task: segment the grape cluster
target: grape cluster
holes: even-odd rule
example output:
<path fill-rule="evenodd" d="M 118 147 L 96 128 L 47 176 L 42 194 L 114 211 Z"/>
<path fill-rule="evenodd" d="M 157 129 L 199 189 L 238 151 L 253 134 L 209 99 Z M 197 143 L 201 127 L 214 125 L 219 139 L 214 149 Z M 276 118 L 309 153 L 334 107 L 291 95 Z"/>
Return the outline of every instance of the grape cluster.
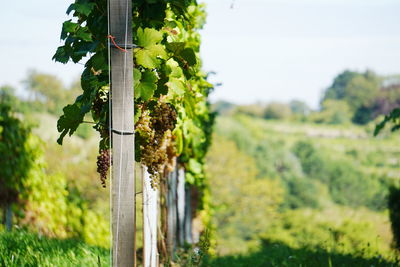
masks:
<path fill-rule="evenodd" d="M 151 119 L 149 110 L 143 110 L 139 120 L 135 125 L 135 133 L 139 134 L 144 140 L 149 140 L 154 138 L 154 132 L 152 129 Z"/>
<path fill-rule="evenodd" d="M 100 117 L 100 115 L 102 111 L 102 109 L 104 105 L 104 102 L 98 95 L 94 100 L 92 104 L 92 112 L 96 115 L 94 116 Z"/>
<path fill-rule="evenodd" d="M 175 109 L 170 104 L 164 103 L 160 103 L 159 105 L 155 107 L 153 112 L 152 113 L 152 117 L 151 122 L 153 127 L 157 134 L 158 133 L 163 133 L 168 130 L 173 130 L 175 126 L 176 122 L 177 116 Z"/>
<path fill-rule="evenodd" d="M 108 171 L 110 167 L 110 152 L 108 149 L 104 149 L 102 150 L 101 150 L 99 155 L 97 158 L 97 171 L 100 175 L 101 182 L 103 187 L 105 188 L 106 186 L 106 180 Z"/>
<path fill-rule="evenodd" d="M 173 161 L 176 156 L 176 152 L 173 134 L 172 131 L 175 127 L 177 116 L 175 109 L 170 105 L 166 103 L 160 103 L 152 109 L 151 116 L 149 112 L 143 113 L 136 127 L 136 131 L 145 141 L 141 146 L 141 162 L 147 167 L 152 179 L 152 186 L 155 187 L 159 184 L 161 178 L 169 171 L 173 168 Z"/>

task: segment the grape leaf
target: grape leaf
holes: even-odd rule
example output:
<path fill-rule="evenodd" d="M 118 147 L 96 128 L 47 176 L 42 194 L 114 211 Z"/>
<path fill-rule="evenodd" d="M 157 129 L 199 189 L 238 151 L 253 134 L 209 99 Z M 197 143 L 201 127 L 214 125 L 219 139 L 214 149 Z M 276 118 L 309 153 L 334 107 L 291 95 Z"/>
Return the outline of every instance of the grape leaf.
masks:
<path fill-rule="evenodd" d="M 142 74 L 139 69 L 136 69 L 136 67 L 133 71 L 134 86 L 136 87 L 140 82 L 142 75 Z"/>
<path fill-rule="evenodd" d="M 196 65 L 197 63 L 196 55 L 193 49 L 191 48 L 185 48 L 180 54 L 181 57 L 186 60 L 187 63 L 191 66 Z"/>
<path fill-rule="evenodd" d="M 135 51 L 136 63 L 146 68 L 152 69 L 158 67 L 159 65 L 159 63 L 156 57 L 153 56 L 148 50 L 142 49 L 138 49 Z"/>
<path fill-rule="evenodd" d="M 68 33 L 72 33 L 76 31 L 76 30 L 79 26 L 79 24 L 75 23 L 70 20 L 66 21 L 63 24 L 60 38 L 63 40 L 67 38 L 68 34 Z"/>
<path fill-rule="evenodd" d="M 76 33 L 75 32 L 76 37 L 83 40 L 84 41 L 92 41 L 92 34 L 88 31 L 87 27 L 80 27 Z"/>
<path fill-rule="evenodd" d="M 191 118 L 195 118 L 195 107 L 196 103 L 194 98 L 188 93 L 186 94 L 185 95 L 184 102 L 185 110 L 186 110 L 189 117 Z"/>
<path fill-rule="evenodd" d="M 184 48 L 185 47 L 185 43 L 183 42 L 170 42 L 172 43 L 168 43 L 167 42 L 166 47 L 170 52 L 177 53 L 179 54 Z"/>
<path fill-rule="evenodd" d="M 139 120 L 142 113 L 141 109 L 135 109 L 134 118 L 134 123 L 136 124 Z"/>
<path fill-rule="evenodd" d="M 69 54 L 66 53 L 65 48 L 64 46 L 61 46 L 57 48 L 56 52 L 53 57 L 52 59 L 61 63 L 66 64 L 69 60 Z"/>
<path fill-rule="evenodd" d="M 183 77 L 183 72 L 179 65 L 175 60 L 171 59 L 169 60 L 168 60 L 166 65 L 167 67 L 167 73 L 170 77 L 177 78 Z"/>
<path fill-rule="evenodd" d="M 65 107 L 63 109 L 64 114 L 60 117 L 57 123 L 57 130 L 61 133 L 59 138 L 57 139 L 57 143 L 61 145 L 66 134 L 72 135 L 76 130 L 80 124 L 83 120 L 85 113 L 81 111 L 81 108 L 75 103 L 71 105 L 68 105 Z"/>
<path fill-rule="evenodd" d="M 167 59 L 167 55 L 164 45 L 158 44 L 163 38 L 162 33 L 154 29 L 146 28 L 145 29 L 139 28 L 137 32 L 138 40 L 138 45 L 142 48 L 135 49 L 135 55 L 137 63 L 138 64 L 146 68 L 152 69 L 157 67 L 160 65 L 159 58 L 163 59 Z"/>
<path fill-rule="evenodd" d="M 154 29 L 148 28 L 143 29 L 139 27 L 137 33 L 138 43 L 137 43 L 140 47 L 147 48 L 160 42 L 163 38 L 163 37 L 162 33 Z"/>
<path fill-rule="evenodd" d="M 159 45 L 154 45 L 147 48 L 147 50 L 151 52 L 152 55 L 165 60 L 168 58 L 166 51 L 163 45 L 157 44 Z"/>
<path fill-rule="evenodd" d="M 136 88 L 135 86 L 135 98 L 142 98 L 142 100 L 147 101 L 154 95 L 154 91 L 158 88 L 157 87 L 156 83 L 158 79 L 155 73 L 151 71 L 145 71 L 142 75 L 142 80 L 141 78 L 139 85 L 138 83 Z"/>
<path fill-rule="evenodd" d="M 180 80 L 176 78 L 170 78 L 168 82 L 166 84 L 170 90 L 179 96 L 180 96 L 184 95 L 185 91 L 185 87 L 184 83 Z"/>
<path fill-rule="evenodd" d="M 151 69 L 156 68 L 160 65 L 159 58 L 163 59 L 167 59 L 167 54 L 164 47 L 161 45 L 159 45 L 155 44 L 157 45 L 152 45 L 146 48 L 143 48 L 135 49 L 135 55 L 137 63 L 138 64 L 146 68 L 147 68 Z"/>
<path fill-rule="evenodd" d="M 95 6 L 95 3 L 85 2 L 81 3 L 75 3 L 70 5 L 66 13 L 69 15 L 72 10 L 74 10 L 79 13 L 83 15 L 88 16 L 92 11 Z"/>

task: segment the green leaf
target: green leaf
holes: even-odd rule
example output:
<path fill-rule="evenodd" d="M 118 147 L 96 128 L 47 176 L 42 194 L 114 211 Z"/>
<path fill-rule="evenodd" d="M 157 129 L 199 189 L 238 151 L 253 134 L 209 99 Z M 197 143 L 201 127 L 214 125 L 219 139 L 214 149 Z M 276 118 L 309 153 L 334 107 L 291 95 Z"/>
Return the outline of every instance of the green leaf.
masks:
<path fill-rule="evenodd" d="M 166 59 L 168 58 L 168 56 L 165 49 L 163 45 L 157 44 L 159 45 L 153 45 L 146 49 L 151 52 L 152 55 L 159 58 Z"/>
<path fill-rule="evenodd" d="M 90 52 L 94 52 L 96 48 L 99 44 L 99 41 L 94 41 L 96 42 L 80 42 L 76 45 L 75 46 L 76 54 L 79 54 L 85 56 Z M 103 62 L 105 62 L 106 59 L 105 58 Z"/>
<path fill-rule="evenodd" d="M 66 12 L 67 15 L 71 14 L 69 13 L 72 12 L 74 9 L 75 11 L 75 4 L 71 4 L 68 8 Z"/>
<path fill-rule="evenodd" d="M 174 21 L 166 21 L 166 26 L 172 28 L 174 28 L 178 26 L 176 22 Z"/>
<path fill-rule="evenodd" d="M 192 158 L 189 161 L 189 165 L 188 163 L 189 170 L 195 174 L 201 174 L 202 172 L 202 167 L 201 163 L 200 163 L 196 160 Z"/>
<path fill-rule="evenodd" d="M 59 46 L 61 47 L 58 47 L 56 52 L 52 59 L 58 62 L 65 64 L 69 61 L 69 53 L 68 55 L 65 51 L 65 47 L 63 46 Z"/>
<path fill-rule="evenodd" d="M 171 42 L 166 44 L 166 48 L 171 52 L 179 54 L 184 48 L 185 47 L 185 43 L 183 42 Z"/>
<path fill-rule="evenodd" d="M 184 101 L 184 103 L 185 109 L 188 115 L 188 117 L 193 118 L 195 118 L 195 110 L 196 104 L 195 100 L 191 95 L 187 93 L 185 96 Z"/>
<path fill-rule="evenodd" d="M 133 71 L 134 86 L 136 87 L 139 84 L 142 77 L 142 72 L 141 74 L 140 70 L 135 68 Z"/>
<path fill-rule="evenodd" d="M 95 6 L 95 3 L 85 2 L 77 3 L 71 4 L 68 8 L 66 12 L 68 15 L 74 10 L 78 13 L 86 16 L 90 15 L 90 14 Z"/>
<path fill-rule="evenodd" d="M 139 120 L 142 113 L 141 109 L 135 109 L 134 120 L 135 125 Z"/>
<path fill-rule="evenodd" d="M 138 41 L 138 45 L 142 47 L 146 48 L 150 46 L 154 45 L 160 42 L 163 38 L 163 34 L 160 32 L 154 29 L 149 28 L 145 28 L 144 30 L 141 28 L 139 28 L 137 32 Z"/>
<path fill-rule="evenodd" d="M 138 64 L 146 68 L 152 69 L 158 67 L 160 64 L 158 58 L 167 59 L 167 54 L 164 47 L 161 45 L 152 45 L 147 48 L 143 48 L 135 49 L 135 55 L 137 64 Z"/>
<path fill-rule="evenodd" d="M 192 66 L 197 64 L 197 60 L 196 55 L 193 49 L 191 48 L 185 48 L 180 54 L 182 58 L 186 60 L 189 65 Z"/>
<path fill-rule="evenodd" d="M 189 184 L 193 185 L 194 184 L 196 179 L 195 178 L 192 174 L 188 172 L 189 173 L 186 173 L 185 177 L 185 181 Z"/>
<path fill-rule="evenodd" d="M 166 71 L 168 76 L 171 77 L 175 78 L 179 78 L 183 77 L 183 73 L 182 69 L 176 61 L 172 59 L 170 59 L 169 61 L 168 59 L 166 66 L 167 66 L 167 70 Z"/>
<path fill-rule="evenodd" d="M 92 34 L 89 32 L 87 27 L 81 27 L 81 29 L 80 27 L 76 33 L 76 37 L 83 40 L 84 41 L 92 41 Z"/>
<path fill-rule="evenodd" d="M 139 84 L 138 83 L 136 88 L 135 86 L 135 98 L 142 98 L 142 100 L 147 101 L 154 95 L 154 91 L 158 88 L 157 87 L 156 83 L 158 79 L 155 73 L 150 71 L 147 71 L 142 74 L 142 78 Z"/>
<path fill-rule="evenodd" d="M 63 40 L 67 38 L 68 34 L 68 33 L 72 33 L 76 31 L 79 26 L 79 24 L 77 23 L 75 23 L 70 20 L 63 22 L 62 30 L 60 38 Z"/>
<path fill-rule="evenodd" d="M 136 63 L 146 68 L 151 69 L 155 68 L 159 66 L 159 62 L 157 58 L 154 56 L 153 56 L 151 52 L 145 49 L 138 49 L 136 50 L 135 51 Z"/>
<path fill-rule="evenodd" d="M 175 141 L 176 145 L 177 153 L 179 156 L 183 151 L 183 135 L 182 131 L 178 128 L 177 127 L 174 131 L 174 136 L 176 137 Z"/>
<path fill-rule="evenodd" d="M 398 124 L 399 123 L 398 120 L 400 117 L 400 108 L 394 108 L 389 114 L 384 117 L 383 121 L 376 125 L 374 133 L 374 136 L 377 136 L 382 129 L 384 129 L 387 123 L 391 122 L 395 124 L 391 129 L 392 132 L 396 131 L 400 128 Z"/>
<path fill-rule="evenodd" d="M 96 70 L 102 70 L 106 69 L 106 68 L 108 64 L 106 56 L 105 57 L 104 53 L 95 53 L 90 59 L 91 66 Z"/>
<path fill-rule="evenodd" d="M 158 79 L 156 73 L 152 71 L 146 71 L 142 74 L 142 78 L 141 81 L 146 82 L 152 83 L 156 83 L 156 82 Z"/>
<path fill-rule="evenodd" d="M 185 95 L 184 94 L 186 89 L 184 83 L 180 80 L 176 78 L 170 78 L 168 83 L 167 81 L 166 85 L 167 85 L 169 89 L 179 96 Z"/>
<path fill-rule="evenodd" d="M 96 5 L 95 3 L 85 2 L 83 3 L 75 3 L 74 8 L 77 12 L 86 16 L 90 15 L 90 14 L 95 6 Z"/>
<path fill-rule="evenodd" d="M 154 85 L 156 84 L 143 82 L 144 83 L 140 83 L 136 89 L 135 93 L 135 97 L 141 97 L 144 101 L 148 101 L 154 94 L 154 92 L 158 86 Z"/>
<path fill-rule="evenodd" d="M 162 33 L 154 29 L 146 28 L 145 29 L 139 28 L 137 32 L 138 38 L 138 45 L 142 48 L 135 49 L 135 53 L 136 63 L 146 68 L 152 69 L 157 67 L 160 65 L 159 58 L 163 59 L 167 59 L 167 53 L 164 46 L 158 43 L 163 39 Z"/>
<path fill-rule="evenodd" d="M 72 135 L 76 130 L 80 124 L 83 120 L 85 113 L 83 113 L 76 103 L 72 105 L 67 105 L 63 110 L 64 114 L 60 117 L 57 123 L 57 128 L 60 133 L 61 133 L 59 139 L 58 137 L 57 142 L 61 145 L 64 138 L 66 134 Z"/>

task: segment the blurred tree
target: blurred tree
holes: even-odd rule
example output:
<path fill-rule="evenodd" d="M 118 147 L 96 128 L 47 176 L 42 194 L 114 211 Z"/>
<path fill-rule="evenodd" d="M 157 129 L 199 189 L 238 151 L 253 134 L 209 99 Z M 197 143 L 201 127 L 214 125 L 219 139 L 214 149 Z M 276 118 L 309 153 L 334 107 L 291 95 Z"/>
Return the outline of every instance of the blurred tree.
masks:
<path fill-rule="evenodd" d="M 221 100 L 219 101 L 218 101 L 212 105 L 212 110 L 216 112 L 221 115 L 226 115 L 231 113 L 232 111 L 236 106 L 236 105 L 230 102 Z"/>
<path fill-rule="evenodd" d="M 280 103 L 276 102 L 272 102 L 267 105 L 264 111 L 264 118 L 267 119 L 274 119 L 281 120 L 288 119 L 292 114 L 291 108 L 290 108 L 288 104 Z"/>
<path fill-rule="evenodd" d="M 61 113 L 62 109 L 65 105 L 71 101 L 80 94 L 81 90 L 79 81 L 74 81 L 70 88 L 66 88 L 63 84 L 62 81 L 55 76 L 48 74 L 40 73 L 32 69 L 28 74 L 27 78 L 23 81 L 25 88 L 29 95 L 29 100 L 32 104 L 32 108 L 39 111 L 46 111 L 55 114 Z"/>
<path fill-rule="evenodd" d="M 24 81 L 25 89 L 29 95 L 28 100 L 22 102 L 22 112 L 29 113 L 30 111 L 47 112 L 53 115 L 61 114 L 62 108 L 75 99 L 81 92 L 80 80 L 78 79 L 74 80 L 72 84 L 67 89 L 57 77 L 49 74 L 40 73 L 33 70 L 28 73 L 28 77 Z M 78 128 L 76 133 L 80 137 L 86 139 L 92 134 L 91 125 L 81 124 Z"/>
<path fill-rule="evenodd" d="M 372 105 L 379 92 L 381 80 L 376 74 L 371 71 L 366 71 L 365 73 L 358 75 L 354 77 L 349 81 L 344 89 L 345 94 L 343 99 L 349 104 L 350 108 L 354 111 L 361 107 L 368 107 Z"/>
<path fill-rule="evenodd" d="M 14 108 L 16 104 L 18 107 L 20 100 L 16 97 L 15 92 L 16 91 L 14 87 L 8 85 L 4 85 L 0 87 L 0 98 L 2 102 L 8 105 L 13 105 L 13 109 Z"/>
<path fill-rule="evenodd" d="M 326 89 L 325 93 L 321 102 L 323 102 L 328 99 L 344 99 L 345 97 L 345 89 L 350 81 L 355 77 L 361 74 L 357 73 L 359 72 L 348 71 L 350 70 L 345 70 L 345 71 L 336 76 L 332 84 L 329 88 Z"/>
<path fill-rule="evenodd" d="M 4 217 L 7 223 L 7 228 L 10 229 L 12 220 L 11 204 L 18 202 L 19 198 L 18 192 L 19 193 L 23 186 L 24 180 L 28 178 L 28 173 L 35 159 L 35 153 L 27 143 L 30 135 L 30 129 L 18 119 L 12 109 L 17 100 L 7 86 L 0 88 L 0 152 L 1 156 L 0 165 L 0 205 L 3 209 L 5 213 Z"/>
<path fill-rule="evenodd" d="M 329 99 L 322 102 L 322 109 L 320 112 L 316 112 L 310 115 L 310 120 L 317 123 L 338 124 L 345 124 L 350 122 L 352 117 L 352 113 L 347 102 L 342 100 L 337 100 Z"/>
<path fill-rule="evenodd" d="M 353 122 L 360 124 L 364 124 L 373 119 L 373 107 L 380 92 L 380 87 L 382 83 L 382 78 L 377 75 L 372 71 L 368 70 L 363 73 L 354 72 L 346 70 L 337 76 L 334 80 L 333 84 L 326 90 L 321 102 L 322 106 L 324 110 L 324 103 L 330 100 L 342 100 L 347 103 L 351 113 Z"/>
<path fill-rule="evenodd" d="M 308 116 L 311 111 L 310 107 L 304 102 L 302 101 L 296 100 L 292 100 L 289 104 L 291 110 L 293 114 L 294 114 L 302 116 Z"/>
<path fill-rule="evenodd" d="M 251 105 L 242 105 L 237 107 L 235 111 L 236 113 L 240 113 L 255 117 L 263 117 L 264 111 L 264 106 L 261 104 L 253 104 Z"/>

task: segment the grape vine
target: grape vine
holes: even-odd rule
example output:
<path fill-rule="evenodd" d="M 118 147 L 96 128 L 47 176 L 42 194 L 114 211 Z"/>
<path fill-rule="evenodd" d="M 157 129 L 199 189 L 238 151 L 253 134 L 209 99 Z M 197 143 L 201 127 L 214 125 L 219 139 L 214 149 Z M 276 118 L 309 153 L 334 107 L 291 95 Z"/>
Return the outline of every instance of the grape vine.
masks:
<path fill-rule="evenodd" d="M 177 157 L 187 172 L 187 182 L 203 189 L 205 188 L 204 159 L 209 143 L 214 116 L 210 111 L 207 98 L 213 86 L 207 82 L 207 76 L 201 69 L 202 64 L 199 57 L 200 43 L 199 29 L 203 26 L 206 17 L 203 5 L 198 4 L 195 0 L 132 0 L 133 14 L 133 41 L 138 47 L 134 49 L 134 67 L 135 150 L 135 160 L 146 166 L 152 176 L 154 187 L 158 184 L 174 166 Z M 57 127 L 60 134 L 58 143 L 62 144 L 64 137 L 73 134 L 86 116 L 91 116 L 95 124 L 93 128 L 99 132 L 101 139 L 99 146 L 98 170 L 104 186 L 108 167 L 106 161 L 109 148 L 109 93 L 107 41 L 107 0 L 76 0 L 66 11 L 73 17 L 63 23 L 61 38 L 64 43 L 57 50 L 53 59 L 61 63 L 78 62 L 87 59 L 81 78 L 82 94 L 76 98 L 75 102 L 64 107 L 63 114 L 58 120 Z"/>

